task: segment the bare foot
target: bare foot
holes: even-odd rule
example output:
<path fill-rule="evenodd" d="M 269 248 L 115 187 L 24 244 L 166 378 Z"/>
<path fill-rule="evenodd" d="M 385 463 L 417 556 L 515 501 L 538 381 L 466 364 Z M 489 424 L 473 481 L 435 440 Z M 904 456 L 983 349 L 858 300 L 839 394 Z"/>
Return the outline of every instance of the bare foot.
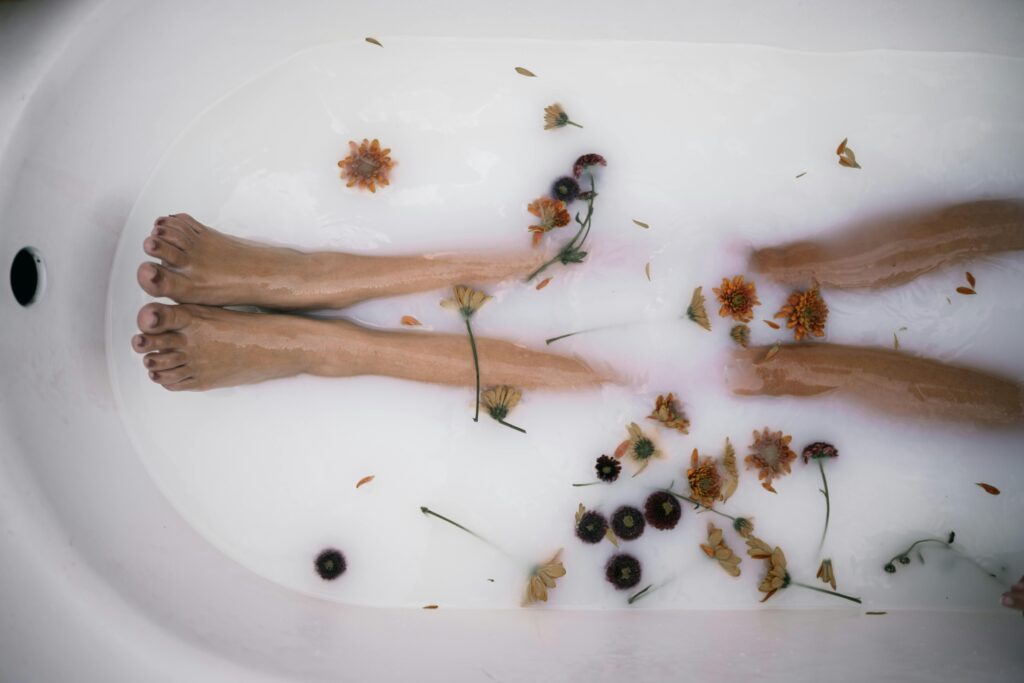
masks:
<path fill-rule="evenodd" d="M 147 262 L 140 265 L 137 275 L 140 286 L 152 296 L 169 298 L 178 302 L 215 306 L 252 305 L 281 309 L 318 309 L 341 308 L 362 300 L 441 288 L 461 283 L 491 282 L 513 277 L 524 277 L 544 259 L 539 251 L 493 255 L 470 254 L 379 257 L 333 252 L 306 253 L 287 248 L 270 246 L 230 236 L 203 225 L 186 213 L 159 218 L 143 246 L 146 254 L 161 260 L 160 264 Z"/>
<path fill-rule="evenodd" d="M 169 306 L 151 302 L 140 309 L 136 320 L 141 333 L 131 339 L 133 350 L 144 355 L 143 363 L 153 381 L 172 391 L 208 389 L 246 384 L 313 371 L 321 363 L 320 352 L 329 346 L 331 353 L 333 374 L 339 376 L 358 373 L 352 354 L 345 351 L 344 340 L 355 328 L 342 321 L 328 323 L 308 320 L 292 316 L 243 313 L 196 305 Z M 325 339 L 324 330 L 330 330 L 329 339 Z"/>

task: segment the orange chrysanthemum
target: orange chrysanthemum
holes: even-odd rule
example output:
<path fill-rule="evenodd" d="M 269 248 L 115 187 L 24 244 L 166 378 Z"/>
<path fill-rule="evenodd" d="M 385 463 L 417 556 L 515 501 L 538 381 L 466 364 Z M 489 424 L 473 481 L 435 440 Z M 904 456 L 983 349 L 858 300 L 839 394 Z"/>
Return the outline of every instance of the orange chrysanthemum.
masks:
<path fill-rule="evenodd" d="M 823 337 L 828 313 L 828 307 L 820 294 L 819 290 L 817 286 L 803 292 L 797 290 L 791 294 L 786 305 L 773 317 L 778 318 L 788 318 L 787 327 L 794 330 L 795 339 L 799 341 L 811 334 L 817 337 Z"/>
<path fill-rule="evenodd" d="M 395 162 L 390 157 L 390 148 L 381 148 L 379 141 L 375 138 L 371 142 L 365 139 L 358 145 L 353 141 L 349 141 L 350 153 L 345 159 L 338 162 L 341 178 L 347 181 L 347 187 L 357 186 L 375 192 L 377 185 L 384 186 L 390 185 L 388 175 Z"/>
<path fill-rule="evenodd" d="M 791 471 L 790 463 L 796 459 L 797 455 L 789 446 L 793 436 L 785 435 L 780 431 L 772 432 L 766 427 L 760 435 L 756 429 L 753 434 L 754 440 L 750 447 L 751 453 L 744 459 L 748 469 L 754 467 L 759 469 L 759 479 L 764 480 L 762 485 L 766 490 L 776 493 L 771 484 L 773 478 L 787 474 Z"/>
<path fill-rule="evenodd" d="M 662 423 L 664 427 L 677 430 L 684 434 L 688 434 L 688 430 L 690 423 L 680 407 L 673 393 L 670 392 L 667 396 L 663 395 L 659 395 L 656 400 L 655 408 L 648 418 Z"/>
<path fill-rule="evenodd" d="M 691 466 L 686 472 L 691 490 L 691 496 L 697 501 L 709 508 L 717 501 L 721 499 L 722 478 L 715 460 L 711 457 L 699 458 L 698 452 L 696 448 L 692 451 Z"/>
<path fill-rule="evenodd" d="M 723 278 L 721 287 L 712 289 L 721 304 L 720 317 L 731 317 L 740 322 L 748 322 L 752 320 L 753 314 L 753 307 L 761 303 L 757 296 L 755 282 L 744 282 L 743 275 L 737 275 L 730 282 L 727 278 Z"/>
<path fill-rule="evenodd" d="M 541 197 L 530 203 L 527 208 L 530 213 L 540 219 L 538 224 L 529 226 L 529 231 L 533 234 L 532 241 L 534 246 L 538 245 L 543 234 L 555 228 L 567 225 L 570 221 L 570 216 L 563 201 L 545 197 Z"/>

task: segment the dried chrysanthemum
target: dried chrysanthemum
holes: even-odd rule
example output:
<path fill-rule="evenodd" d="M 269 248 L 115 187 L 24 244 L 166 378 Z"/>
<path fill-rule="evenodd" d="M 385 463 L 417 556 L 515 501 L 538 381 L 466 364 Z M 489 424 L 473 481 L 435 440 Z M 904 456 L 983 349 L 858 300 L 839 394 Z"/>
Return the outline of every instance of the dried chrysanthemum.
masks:
<path fill-rule="evenodd" d="M 598 512 L 593 510 L 587 511 L 581 504 L 579 513 L 577 511 L 576 536 L 582 541 L 589 544 L 595 544 L 601 541 L 605 537 L 608 530 L 608 523 L 605 517 Z"/>
<path fill-rule="evenodd" d="M 556 587 L 556 579 L 560 578 L 567 573 L 560 559 L 561 549 L 549 561 L 536 567 L 529 578 L 525 598 L 523 602 L 524 606 L 538 602 L 547 602 L 548 590 Z"/>
<path fill-rule="evenodd" d="M 621 463 L 614 458 L 604 455 L 602 455 L 597 458 L 595 467 L 599 481 L 610 483 L 616 481 L 621 471 Z"/>
<path fill-rule="evenodd" d="M 722 530 L 714 526 L 714 524 L 709 522 L 708 527 L 708 540 L 707 544 L 701 544 L 701 548 L 708 557 L 715 559 L 726 572 L 735 577 L 740 575 L 740 570 L 738 566 L 741 562 L 741 558 L 732 551 L 725 542 L 723 537 Z"/>
<path fill-rule="evenodd" d="M 780 547 L 775 547 L 771 554 L 767 559 L 768 563 L 768 570 L 757 589 L 765 594 L 761 601 L 764 602 L 770 598 L 779 590 L 787 587 L 791 580 L 786 567 L 786 559 L 783 552 Z"/>
<path fill-rule="evenodd" d="M 612 556 L 606 566 L 606 577 L 617 589 L 622 590 L 634 587 L 640 582 L 642 575 L 641 565 L 636 558 L 628 554 L 621 553 Z"/>
<path fill-rule="evenodd" d="M 827 558 L 822 560 L 816 578 L 820 579 L 823 583 L 831 585 L 832 589 L 836 590 L 836 582 L 831 559 Z"/>
<path fill-rule="evenodd" d="M 338 162 L 338 166 L 341 170 L 340 176 L 347 181 L 347 187 L 357 186 L 375 192 L 377 185 L 386 186 L 390 183 L 388 176 L 394 163 L 390 156 L 390 148 L 381 148 L 379 141 L 375 139 L 371 142 L 365 139 L 358 145 L 353 141 L 349 142 L 350 154 L 342 160 Z"/>
<path fill-rule="evenodd" d="M 509 413 L 518 403 L 521 397 L 521 390 L 510 386 L 502 385 L 490 388 L 482 393 L 480 400 L 490 417 L 499 423 L 515 430 L 526 433 L 524 429 L 505 421 Z"/>
<path fill-rule="evenodd" d="M 688 434 L 688 430 L 690 423 L 683 412 L 674 394 L 670 392 L 667 396 L 663 395 L 659 395 L 656 400 L 655 408 L 648 418 L 660 422 L 665 427 L 671 429 L 675 429 L 684 434 Z"/>
<path fill-rule="evenodd" d="M 723 465 L 726 473 L 725 482 L 723 486 L 721 497 L 722 502 L 726 502 L 735 492 L 738 486 L 739 480 L 739 474 L 737 466 L 735 450 L 727 436 L 725 443 L 723 461 Z"/>
<path fill-rule="evenodd" d="M 579 195 L 581 190 L 578 182 L 572 176 L 564 176 L 556 180 L 552 186 L 551 193 L 554 198 L 562 201 L 568 204 L 575 200 Z"/>
<path fill-rule="evenodd" d="M 691 497 L 704 506 L 710 508 L 721 498 L 722 479 L 716 462 L 712 457 L 699 458 L 698 450 L 694 448 L 691 457 L 691 465 L 687 472 L 687 476 L 691 490 Z"/>
<path fill-rule="evenodd" d="M 797 457 L 795 452 L 791 450 L 789 446 L 793 436 L 785 435 L 780 431 L 772 432 L 766 427 L 761 434 L 755 429 L 752 436 L 754 440 L 750 447 L 751 453 L 744 459 L 748 469 L 754 467 L 759 469 L 759 479 L 763 480 L 762 485 L 765 489 L 775 493 L 772 483 L 773 478 L 781 476 L 790 472 L 790 463 Z"/>
<path fill-rule="evenodd" d="M 733 527 L 735 531 L 745 538 L 750 538 L 754 530 L 753 518 L 749 518 L 739 517 L 734 519 L 733 523 Z"/>
<path fill-rule="evenodd" d="M 584 127 L 571 120 L 569 116 L 558 102 L 545 107 L 544 112 L 545 130 L 563 127 L 566 125 L 571 125 L 582 128 Z"/>
<path fill-rule="evenodd" d="M 467 320 L 473 316 L 491 297 L 483 292 L 464 285 L 456 285 L 453 289 L 453 298 L 444 300 L 440 303 L 443 307 L 459 311 Z"/>
<path fill-rule="evenodd" d="M 543 235 L 550 230 L 567 225 L 570 221 L 570 217 L 564 202 L 546 197 L 542 197 L 535 200 L 528 205 L 527 210 L 539 219 L 539 223 L 530 225 L 528 229 L 532 234 L 532 242 L 534 246 L 538 245 Z"/>
<path fill-rule="evenodd" d="M 794 330 L 794 338 L 798 341 L 810 335 L 823 338 L 829 310 L 827 305 L 822 298 L 818 287 L 815 286 L 805 291 L 795 291 L 789 297 L 787 302 L 774 317 L 787 319 L 787 327 Z"/>
<path fill-rule="evenodd" d="M 682 507 L 674 496 L 664 491 L 658 491 L 651 494 L 646 500 L 644 508 L 644 518 L 655 528 L 661 530 L 673 529 L 678 523 L 682 515 Z"/>
<path fill-rule="evenodd" d="M 760 304 L 756 291 L 756 285 L 752 282 L 745 282 L 743 275 L 737 275 L 731 281 L 723 277 L 721 287 L 713 289 L 721 305 L 719 313 L 721 317 L 731 317 L 740 322 L 748 322 L 752 320 L 753 312 L 753 307 Z"/>
<path fill-rule="evenodd" d="M 645 527 L 645 523 L 643 513 L 639 510 L 631 506 L 622 506 L 614 512 L 611 522 L 611 528 L 618 538 L 625 540 L 634 540 L 638 538 L 643 534 Z"/>
<path fill-rule="evenodd" d="M 815 442 L 805 447 L 802 453 L 803 462 L 806 464 L 812 459 L 817 460 L 838 457 L 838 450 L 831 444 L 824 442 Z"/>
<path fill-rule="evenodd" d="M 580 156 L 573 165 L 573 175 L 576 179 L 580 178 L 584 170 L 589 167 L 594 165 L 607 166 L 607 163 L 604 157 L 598 154 L 591 153 Z"/>
<path fill-rule="evenodd" d="M 744 348 L 748 346 L 750 338 L 750 329 L 748 325 L 744 324 L 737 324 L 730 331 L 730 336 L 736 344 Z"/>
<path fill-rule="evenodd" d="M 322 551 L 317 557 L 315 561 L 315 568 L 320 577 L 325 580 L 333 580 L 337 578 L 346 571 L 347 565 L 344 555 L 339 551 L 333 548 L 329 548 Z"/>
<path fill-rule="evenodd" d="M 691 297 L 691 301 L 686 311 L 686 315 L 689 319 L 710 332 L 711 324 L 706 311 L 705 302 L 705 298 L 702 293 L 702 287 L 698 286 L 694 291 Z"/>
<path fill-rule="evenodd" d="M 640 467 L 635 476 L 644 470 L 652 459 L 661 457 L 661 453 L 652 439 L 644 434 L 640 427 L 635 423 L 631 423 L 626 427 L 630 437 L 621 443 L 615 451 L 615 457 L 621 459 L 624 455 L 628 455 L 635 461 L 639 463 Z"/>

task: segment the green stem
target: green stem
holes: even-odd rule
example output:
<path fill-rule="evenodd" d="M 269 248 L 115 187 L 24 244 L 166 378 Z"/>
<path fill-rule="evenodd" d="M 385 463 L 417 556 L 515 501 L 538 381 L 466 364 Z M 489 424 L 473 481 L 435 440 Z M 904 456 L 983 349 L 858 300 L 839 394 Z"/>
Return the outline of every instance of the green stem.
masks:
<path fill-rule="evenodd" d="M 830 500 L 827 481 L 823 465 L 823 459 L 818 458 L 818 462 L 824 487 L 823 493 L 826 503 L 826 514 L 823 532 L 819 545 L 818 553 L 820 553 L 826 537 L 830 516 Z"/>
<path fill-rule="evenodd" d="M 578 240 L 580 248 L 589 233 L 589 228 L 593 212 L 594 197 L 593 196 L 588 200 L 588 206 L 587 215 L 584 221 L 580 222 L 580 227 L 576 234 L 556 253 L 556 255 L 541 265 L 526 277 L 525 282 L 529 282 L 551 265 L 560 260 L 567 252 L 575 247 L 577 241 L 582 235 L 583 239 Z M 592 174 L 591 177 L 591 192 L 594 193 L 594 182 Z"/>
<path fill-rule="evenodd" d="M 556 341 L 580 334 L 634 325 L 644 321 L 633 321 L 635 322 L 614 323 L 580 330 L 553 337 L 545 340 L 545 344 L 549 345 Z"/>
<path fill-rule="evenodd" d="M 639 591 L 628 598 L 627 604 L 632 604 L 646 595 L 652 592 L 656 589 L 653 584 L 649 584 Z"/>
<path fill-rule="evenodd" d="M 526 434 L 526 430 L 503 420 L 496 420 L 501 424 L 512 429 L 520 432 Z"/>
<path fill-rule="evenodd" d="M 578 127 L 582 129 L 584 127 L 583 126 L 574 122 L 570 120 L 566 122 L 568 123 L 566 124 L 571 125 Z"/>
<path fill-rule="evenodd" d="M 736 521 L 737 518 L 717 510 L 712 507 L 703 504 L 690 497 L 677 493 L 670 489 L 661 489 L 664 491 L 682 500 L 685 500 L 697 506 L 705 508 L 709 511 L 732 520 Z"/>
<path fill-rule="evenodd" d="M 605 482 L 597 481 L 593 481 L 595 482 L 581 483 L 575 483 L 571 485 L 574 487 L 582 487 L 600 484 Z"/>
<path fill-rule="evenodd" d="M 860 604 L 863 602 L 860 598 L 850 596 L 840 593 L 820 588 L 810 585 L 790 580 L 790 585 L 795 585 L 819 592 L 836 596 Z"/>
<path fill-rule="evenodd" d="M 442 520 L 466 532 L 493 547 L 498 548 L 492 542 L 466 527 L 443 515 L 431 510 L 425 506 L 421 506 L 420 509 L 424 515 L 430 515 Z"/>
<path fill-rule="evenodd" d="M 469 317 L 465 317 L 465 322 L 472 351 L 476 376 L 476 409 L 473 421 L 478 422 L 479 418 L 480 396 L 480 375 L 478 355 L 475 339 L 471 327 Z"/>

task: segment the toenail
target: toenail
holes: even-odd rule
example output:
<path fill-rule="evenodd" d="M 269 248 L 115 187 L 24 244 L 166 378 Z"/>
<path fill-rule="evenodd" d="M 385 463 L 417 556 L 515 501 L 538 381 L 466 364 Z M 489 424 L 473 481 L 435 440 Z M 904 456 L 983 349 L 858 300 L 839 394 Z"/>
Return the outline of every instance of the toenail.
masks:
<path fill-rule="evenodd" d="M 150 311 L 151 317 L 151 325 L 155 327 L 155 326 L 159 325 L 160 321 L 160 317 L 159 312 L 155 311 Z"/>
<path fill-rule="evenodd" d="M 152 283 L 156 283 L 160 280 L 161 276 L 160 270 L 154 266 L 153 268 L 152 266 L 153 274 L 150 279 Z"/>
<path fill-rule="evenodd" d="M 138 347 L 144 347 L 146 344 L 146 338 L 142 335 L 136 335 L 133 340 L 134 345 Z"/>
<path fill-rule="evenodd" d="M 155 222 L 155 225 L 159 226 L 164 224 L 165 218 L 161 217 L 162 218 L 158 218 Z"/>
<path fill-rule="evenodd" d="M 155 364 L 155 360 L 151 358 L 145 360 L 145 366 L 148 368 L 153 368 Z"/>
<path fill-rule="evenodd" d="M 165 234 L 165 230 L 161 227 L 157 227 L 154 231 L 155 236 L 162 236 Z"/>

